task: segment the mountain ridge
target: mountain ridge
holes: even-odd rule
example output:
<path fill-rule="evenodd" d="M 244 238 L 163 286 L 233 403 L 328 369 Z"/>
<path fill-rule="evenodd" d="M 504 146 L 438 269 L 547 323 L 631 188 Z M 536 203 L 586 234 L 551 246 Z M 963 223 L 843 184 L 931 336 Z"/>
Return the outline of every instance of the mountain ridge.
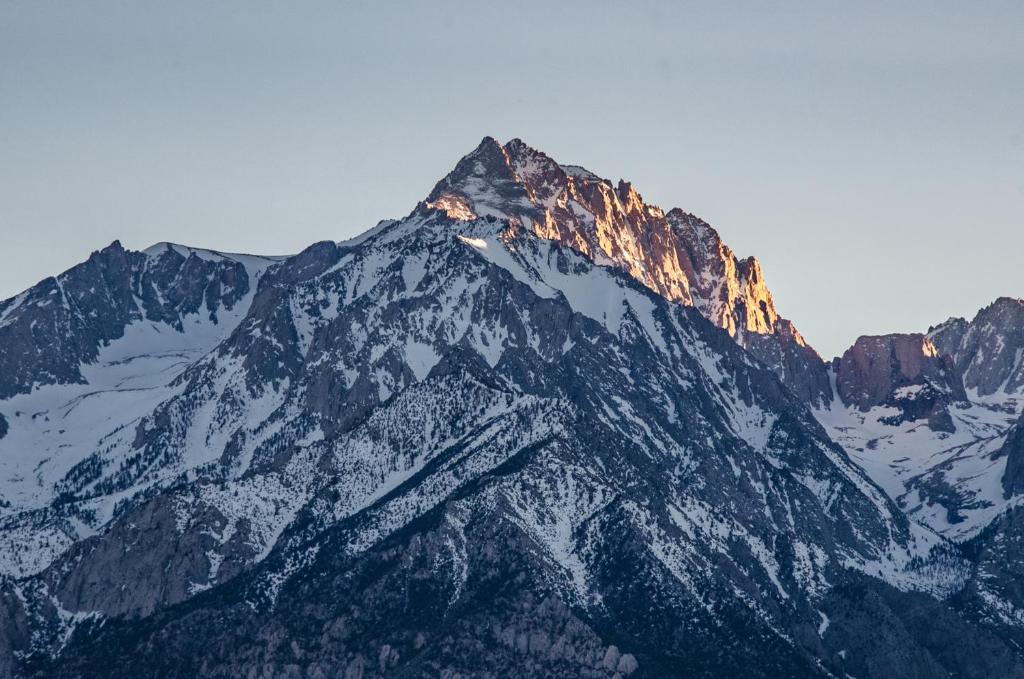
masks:
<path fill-rule="evenodd" d="M 617 185 L 581 168 L 574 176 L 549 157 L 515 138 L 505 146 L 487 136 L 474 151 L 462 159 L 448 176 L 440 180 L 418 209 L 439 209 L 458 220 L 479 214 L 516 219 L 539 237 L 555 240 L 595 258 L 598 262 L 618 266 L 663 297 L 695 307 L 773 369 L 787 385 L 807 400 L 822 404 L 831 399 L 824 362 L 789 321 L 779 316 L 756 257 L 739 259 L 709 224 L 675 207 L 667 213 L 657 206 L 646 204 L 631 183 L 620 179 Z"/>
<path fill-rule="evenodd" d="M 81 305 L 45 304 L 52 283 L 0 305 L 0 332 L 29 328 L 40 312 L 71 319 L 70 339 L 95 349 L 47 384 L 0 372 L 12 395 L 0 397 L 9 432 L 0 443 L 0 670 L 32 676 L 440 676 L 520 673 L 527 676 L 1024 676 L 1012 610 L 1022 605 L 997 554 L 1017 525 L 997 469 L 987 475 L 1004 503 L 975 508 L 930 476 L 927 483 L 879 472 L 891 462 L 856 438 L 878 430 L 931 452 L 942 436 L 960 436 L 969 452 L 988 445 L 1005 467 L 1007 402 L 948 403 L 954 433 L 919 427 L 920 413 L 901 400 L 904 418 L 893 420 L 888 395 L 937 374 L 924 368 L 882 388 L 863 411 L 833 396 L 834 373 L 776 310 L 756 260 L 739 260 L 709 225 L 686 213 L 647 205 L 629 182 L 610 183 L 577 166 L 562 166 L 517 139 L 503 145 L 487 137 L 403 219 L 387 220 L 350 241 L 316 243 L 290 258 L 257 258 L 159 243 L 141 254 L 114 247 L 63 281 L 112 293 L 71 296 Z M 949 508 L 967 514 L 980 531 L 959 536 L 927 513 Z M 49 364 L 48 344 L 9 341 L 7 352 Z M 970 347 L 976 356 L 1001 335 L 978 330 Z M 917 510 L 905 501 L 908 487 L 933 499 Z M 1005 312 L 994 319 L 1011 327 L 1017 316 Z"/>

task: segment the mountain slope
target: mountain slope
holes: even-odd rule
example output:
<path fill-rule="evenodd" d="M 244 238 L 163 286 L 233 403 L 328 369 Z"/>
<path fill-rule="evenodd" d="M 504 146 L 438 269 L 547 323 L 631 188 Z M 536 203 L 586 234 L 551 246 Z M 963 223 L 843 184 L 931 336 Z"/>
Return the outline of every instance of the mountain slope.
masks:
<path fill-rule="evenodd" d="M 0 404 L 8 428 L 0 449 L 0 573 L 24 575 L 42 570 L 62 550 L 106 524 L 122 497 L 105 490 L 73 504 L 65 502 L 86 479 L 92 480 L 94 461 L 132 443 L 137 422 L 161 402 L 184 387 L 174 380 L 179 373 L 222 341 L 245 314 L 259 278 L 275 259 L 229 255 L 162 244 L 143 253 L 126 251 L 117 242 L 60 276 L 48 279 L 6 303 L 0 327 L 0 362 L 18 367 L 0 371 L 0 388 L 7 396 Z"/>

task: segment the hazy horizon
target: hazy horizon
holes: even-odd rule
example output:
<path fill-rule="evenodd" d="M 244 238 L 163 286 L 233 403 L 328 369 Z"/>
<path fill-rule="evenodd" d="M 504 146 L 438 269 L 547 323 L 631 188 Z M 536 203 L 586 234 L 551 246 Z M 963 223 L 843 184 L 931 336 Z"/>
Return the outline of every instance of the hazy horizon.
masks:
<path fill-rule="evenodd" d="M 1019 255 L 1024 249 L 1024 51 L 1017 45 L 1024 7 L 1012 2 L 965 8 L 953 3 L 765 8 L 755 4 L 724 7 L 527 3 L 514 14 L 498 5 L 447 3 L 406 8 L 369 3 L 304 3 L 302 13 L 265 3 L 93 3 L 86 5 L 8 2 L 0 5 L 0 223 L 0 298 L 6 298 L 78 262 L 115 239 L 136 250 L 164 240 L 225 251 L 289 255 L 318 240 L 345 240 L 386 219 L 405 215 L 483 137 L 520 138 L 564 164 L 580 164 L 604 177 L 631 180 L 648 202 L 689 211 L 710 222 L 739 256 L 758 256 L 779 309 L 826 359 L 842 351 L 860 334 L 920 331 L 953 315 L 969 317 L 999 296 L 1024 297 Z"/>

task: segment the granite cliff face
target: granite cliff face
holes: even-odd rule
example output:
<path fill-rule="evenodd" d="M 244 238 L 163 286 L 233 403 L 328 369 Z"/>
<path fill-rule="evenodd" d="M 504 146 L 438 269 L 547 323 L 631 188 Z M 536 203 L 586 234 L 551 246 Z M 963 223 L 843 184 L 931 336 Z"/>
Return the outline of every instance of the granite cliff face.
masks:
<path fill-rule="evenodd" d="M 954 426 L 948 411 L 949 404 L 966 401 L 966 395 L 953 361 L 949 356 L 940 354 L 930 339 L 922 334 L 894 334 L 882 336 L 863 336 L 835 362 L 836 391 L 843 404 L 865 411 L 877 406 L 890 406 L 899 412 L 891 416 L 893 423 L 926 419 L 930 428 L 936 431 L 951 431 Z"/>
<path fill-rule="evenodd" d="M 1000 333 L 993 332 L 985 320 L 978 327 L 985 330 L 970 332 L 970 323 L 955 318 L 922 334 L 904 334 L 862 337 L 832 364 L 839 406 L 815 411 L 834 439 L 912 516 L 953 539 L 967 540 L 979 532 L 1008 507 L 1000 486 L 1008 456 L 1000 452 L 1008 431 L 1020 413 L 1022 393 L 1010 387 L 1013 362 L 1009 361 L 993 374 L 976 355 L 1004 355 L 1005 337 L 1013 337 L 1022 327 L 1012 315 L 1003 313 Z M 981 376 L 1000 389 L 982 394 L 977 385 Z M 954 353 L 962 346 L 972 347 L 957 359 Z M 983 319 L 992 315 L 989 309 L 978 314 Z"/>
<path fill-rule="evenodd" d="M 833 365 L 842 408 L 819 409 L 815 412 L 830 434 L 908 515 L 956 542 L 972 564 L 964 589 L 952 599 L 963 614 L 1018 644 L 1023 641 L 1020 622 L 1024 617 L 1024 597 L 1017 583 L 1024 568 L 1019 501 L 1024 487 L 1024 439 L 1020 420 L 1024 395 L 1019 376 L 1024 317 L 1022 300 L 1002 298 L 979 312 L 971 322 L 957 317 L 929 329 L 928 334 L 862 338 Z"/>
<path fill-rule="evenodd" d="M 0 414 L 9 425 L 0 442 L 0 674 L 45 677 L 433 677 L 437 676 L 636 677 L 697 676 L 1024 677 L 1015 626 L 989 623 L 967 601 L 1014 606 L 1012 589 L 967 600 L 979 561 L 917 517 L 900 496 L 853 462 L 818 419 L 845 406 L 831 397 L 829 370 L 776 309 L 755 260 L 738 260 L 708 225 L 677 210 L 662 214 L 625 183 L 613 185 L 576 166 L 561 166 L 516 139 L 503 146 L 487 138 L 412 213 L 345 242 L 320 242 L 289 258 L 246 257 L 163 245 L 138 254 L 116 247 L 0 306 L 0 330 L 17 340 L 6 365 L 56 366 L 38 381 L 30 369 L 1 374 Z M 942 372 L 918 335 L 918 354 L 902 339 L 888 346 L 888 383 L 882 384 L 884 353 L 865 346 L 844 384 L 889 408 L 893 392 L 926 384 L 940 387 Z M 79 358 L 50 356 L 45 342 L 24 339 L 44 311 Z M 71 295 L 40 305 L 54 287 L 104 293 Z"/>
<path fill-rule="evenodd" d="M 632 184 L 621 180 L 616 184 L 577 166 L 563 166 L 517 139 L 503 145 L 487 137 L 478 148 L 461 160 L 452 172 L 435 186 L 421 209 L 437 209 L 458 220 L 487 216 L 514 219 L 539 237 L 553 240 L 584 253 L 598 263 L 617 266 L 664 298 L 695 307 L 709 320 L 726 331 L 773 370 L 788 387 L 810 403 L 827 403 L 831 398 L 826 365 L 790 322 L 780 317 L 756 258 L 739 259 L 708 223 L 677 208 L 667 211 L 645 202 Z"/>

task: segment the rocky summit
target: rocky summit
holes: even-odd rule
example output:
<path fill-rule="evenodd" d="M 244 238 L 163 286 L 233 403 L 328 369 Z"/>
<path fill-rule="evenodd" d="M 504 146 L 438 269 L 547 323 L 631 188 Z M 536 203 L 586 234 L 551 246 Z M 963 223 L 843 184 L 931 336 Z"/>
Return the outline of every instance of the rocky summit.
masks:
<path fill-rule="evenodd" d="M 710 225 L 685 211 L 651 206 L 628 181 L 614 183 L 578 166 L 561 164 L 523 142 L 483 139 L 405 218 L 384 221 L 352 240 L 320 242 L 289 258 L 239 255 L 163 243 L 138 253 L 114 243 L 70 270 L 0 303 L 0 676 L 39 677 L 876 677 L 1024 677 L 1024 556 L 1019 499 L 1024 494 L 1021 410 L 1024 302 L 1002 298 L 971 321 L 954 319 L 925 333 L 861 338 L 840 358 L 826 363 L 779 312 L 757 259 L 737 257 Z"/>
<path fill-rule="evenodd" d="M 929 428 L 935 431 L 955 431 L 954 425 L 948 411 L 949 405 L 967 400 L 961 379 L 957 376 L 952 357 L 939 353 L 931 340 L 922 334 L 894 334 L 878 337 L 861 336 L 835 363 L 837 393 L 843 404 L 867 411 L 876 406 L 888 405 L 899 411 L 889 419 L 894 423 L 926 419 Z"/>

